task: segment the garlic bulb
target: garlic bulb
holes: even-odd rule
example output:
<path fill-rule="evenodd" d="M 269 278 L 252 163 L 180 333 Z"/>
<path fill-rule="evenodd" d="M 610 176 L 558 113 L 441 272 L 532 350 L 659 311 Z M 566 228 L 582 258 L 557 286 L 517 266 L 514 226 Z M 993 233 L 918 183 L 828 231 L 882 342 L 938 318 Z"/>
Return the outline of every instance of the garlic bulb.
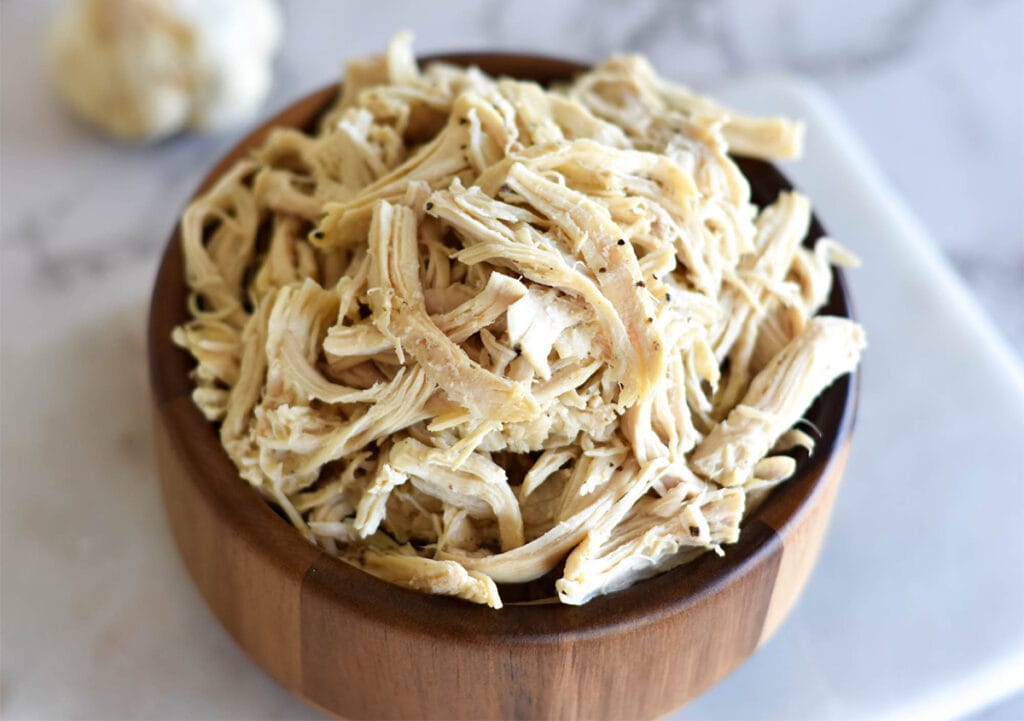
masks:
<path fill-rule="evenodd" d="M 267 96 L 272 80 L 272 60 L 281 38 L 281 16 L 275 0 L 71 0 L 59 10 L 50 28 L 48 56 L 52 80 L 61 98 L 82 119 L 120 138 L 143 141 L 159 139 L 186 129 L 218 130 L 240 123 L 251 116 Z"/>

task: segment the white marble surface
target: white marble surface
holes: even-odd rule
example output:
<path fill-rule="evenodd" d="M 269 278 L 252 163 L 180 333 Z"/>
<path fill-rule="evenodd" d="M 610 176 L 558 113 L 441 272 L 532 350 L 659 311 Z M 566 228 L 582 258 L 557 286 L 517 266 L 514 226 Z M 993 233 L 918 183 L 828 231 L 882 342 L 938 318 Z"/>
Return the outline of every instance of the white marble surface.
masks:
<path fill-rule="evenodd" d="M 893 0 L 847 3 L 771 0 L 766 2 L 562 0 L 387 2 L 296 0 L 285 4 L 288 25 L 270 109 L 334 79 L 341 57 L 378 51 L 397 27 L 413 28 L 423 53 L 460 47 L 522 49 L 593 60 L 617 50 L 645 51 L 666 75 L 709 89 L 735 77 L 758 73 L 788 72 L 817 82 L 842 111 L 897 188 L 1020 354 L 1024 349 L 1024 3 L 1019 0 L 971 2 Z M 229 146 L 236 134 L 175 140 L 150 149 L 114 147 L 61 115 L 46 88 L 39 51 L 42 28 L 55 0 L 3 0 L 3 139 L 3 301 L 17 302 L 44 287 L 72 287 L 83 313 L 101 301 L 84 288 L 104 285 L 111 272 L 129 269 L 146 276 L 175 213 L 210 159 Z M 66 303 L 61 298 L 39 310 L 39 321 L 5 322 L 7 336 L 49 332 L 45 319 Z"/>
<path fill-rule="evenodd" d="M 179 138 L 150 148 L 127 148 L 104 141 L 62 115 L 46 88 L 39 56 L 40 35 L 53 1 L 2 0 L 0 54 L 0 422 L 0 574 L 0 712 L 5 717 L 244 716 L 285 717 L 303 712 L 251 667 L 182 588 L 187 582 L 169 544 L 153 484 L 142 339 L 144 308 L 159 251 L 185 198 L 210 164 L 238 135 Z M 285 4 L 288 26 L 270 109 L 333 79 L 339 58 L 378 50 L 395 28 L 412 27 L 422 51 L 500 47 L 595 60 L 616 49 L 644 51 L 669 76 L 712 90 L 754 73 L 786 72 L 814 81 L 840 110 L 882 170 L 984 305 L 1018 355 L 1024 348 L 1024 75 L 1022 2 L 1009 0 L 969 3 L 873 0 L 845 8 L 830 2 L 496 2 L 369 3 L 297 1 Z M 856 203 L 843 204 L 844 187 L 822 166 L 807 162 L 793 172 L 808 188 L 827 187 L 823 216 L 859 251 L 874 239 L 855 236 L 879 225 L 849 215 Z M 1021 527 L 1024 457 L 997 470 L 986 457 L 964 467 L 968 495 L 1004 494 L 1003 513 Z M 189 662 L 186 645 L 163 645 L 169 627 L 204 632 L 235 689 L 219 704 L 192 711 L 177 695 L 185 688 L 205 699 L 226 681 Z M 1017 427 L 987 427 L 985 407 L 957 418 L 947 407 L 939 420 L 950 445 L 974 428 L 1018 450 L 1024 422 L 1005 410 Z M 964 383 L 982 369 L 954 351 L 956 342 L 1000 348 L 980 319 L 981 336 L 966 334 L 967 313 L 944 346 L 941 326 L 930 325 L 938 340 L 916 344 L 917 351 L 961 361 Z M 1003 605 L 1017 601 L 1024 568 L 1004 568 L 991 589 Z M 966 547 L 984 547 L 984 519 L 957 520 Z M 916 436 L 907 445 L 930 452 L 929 473 L 942 472 L 944 445 Z M 875 418 L 894 412 L 914 435 L 913 397 L 898 406 L 875 405 Z M 959 683 L 1006 692 L 1014 684 L 965 674 Z M 932 577 L 920 572 L 921 593 L 957 583 L 956 575 Z M 920 272 L 899 298 L 913 299 L 934 291 Z M 859 476 L 853 464 L 846 485 L 871 482 L 880 465 L 864 462 Z M 876 266 L 868 276 L 880 285 L 856 287 L 863 299 L 882 289 L 887 275 Z M 1008 719 L 1023 713 L 1020 697 L 988 713 Z M 875 553 L 843 552 L 831 549 L 855 570 Z M 825 599 L 842 592 L 839 579 L 818 589 Z M 900 453 L 896 448 L 859 446 L 857 453 Z M 845 492 L 847 513 L 868 498 Z M 985 368 L 996 374 L 1017 362 L 1006 358 Z M 1020 551 L 1021 541 L 1011 536 L 999 553 Z M 818 713 L 849 717 L 826 703 Z"/>

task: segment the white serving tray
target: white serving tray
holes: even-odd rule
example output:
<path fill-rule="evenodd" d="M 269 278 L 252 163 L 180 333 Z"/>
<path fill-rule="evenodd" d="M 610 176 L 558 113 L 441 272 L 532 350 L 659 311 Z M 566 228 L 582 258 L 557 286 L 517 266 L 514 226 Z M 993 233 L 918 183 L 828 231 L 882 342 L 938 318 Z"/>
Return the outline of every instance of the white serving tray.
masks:
<path fill-rule="evenodd" d="M 871 342 L 863 366 L 861 406 L 850 461 L 822 557 L 803 598 L 778 635 L 734 674 L 672 719 L 929 719 L 956 718 L 1024 686 L 1024 381 L 1020 366 L 830 106 L 816 91 L 786 79 L 749 82 L 724 92 L 739 108 L 803 117 L 809 125 L 806 161 L 783 168 L 812 199 L 828 230 L 862 257 L 864 268 L 849 274 L 856 308 Z M 146 284 L 127 276 L 108 280 L 95 317 L 72 325 L 54 317 L 53 334 L 27 347 L 8 343 L 3 349 L 3 523 L 0 529 L 4 592 L 0 712 L 6 718 L 319 718 L 251 663 L 208 612 L 177 557 L 161 508 L 150 440 L 143 336 Z"/>
<path fill-rule="evenodd" d="M 671 719 L 940 719 L 960 717 L 1024 688 L 1024 373 L 1020 364 L 831 105 L 817 89 L 788 79 L 767 79 L 731 88 L 722 94 L 743 110 L 804 118 L 808 127 L 805 160 L 782 169 L 809 196 L 829 233 L 857 253 L 864 265 L 848 274 L 857 317 L 866 326 L 869 344 L 861 370 L 861 399 L 850 458 L 822 555 L 803 597 L 777 636 L 735 673 Z"/>

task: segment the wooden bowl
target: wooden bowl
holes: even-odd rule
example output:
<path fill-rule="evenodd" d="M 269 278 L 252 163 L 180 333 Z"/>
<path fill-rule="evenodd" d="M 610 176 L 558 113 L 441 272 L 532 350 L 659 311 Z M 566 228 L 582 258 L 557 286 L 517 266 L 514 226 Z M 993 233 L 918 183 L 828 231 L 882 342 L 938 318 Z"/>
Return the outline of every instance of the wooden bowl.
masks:
<path fill-rule="evenodd" d="M 170 526 L 187 568 L 212 611 L 251 658 L 299 698 L 333 715 L 352 718 L 552 718 L 585 719 L 655 718 L 679 707 L 731 672 L 777 629 L 804 587 L 820 548 L 847 455 L 856 402 L 856 382 L 843 376 L 819 398 L 806 417 L 824 434 L 812 459 L 802 458 L 796 476 L 776 489 L 743 524 L 741 537 L 721 558 L 709 552 L 690 564 L 579 607 L 555 605 L 509 605 L 497 611 L 450 598 L 425 595 L 387 584 L 335 559 L 307 542 L 242 479 L 221 447 L 216 432 L 190 400 L 192 359 L 170 343 L 171 329 L 186 320 L 186 291 L 178 230 L 174 232 L 164 254 L 153 293 L 148 339 L 157 459 Z M 533 56 L 462 54 L 440 58 L 458 64 L 475 64 L 490 73 L 547 82 L 568 79 L 586 68 L 578 64 Z M 334 85 L 310 95 L 278 114 L 242 141 L 212 171 L 197 191 L 201 193 L 238 158 L 262 142 L 272 126 L 310 127 L 338 91 Z M 767 163 L 744 160 L 740 163 L 752 185 L 755 202 L 766 204 L 790 184 Z M 837 272 L 827 314 L 851 315 L 842 277 Z M 808 242 L 822 235 L 822 228 L 815 219 Z"/>

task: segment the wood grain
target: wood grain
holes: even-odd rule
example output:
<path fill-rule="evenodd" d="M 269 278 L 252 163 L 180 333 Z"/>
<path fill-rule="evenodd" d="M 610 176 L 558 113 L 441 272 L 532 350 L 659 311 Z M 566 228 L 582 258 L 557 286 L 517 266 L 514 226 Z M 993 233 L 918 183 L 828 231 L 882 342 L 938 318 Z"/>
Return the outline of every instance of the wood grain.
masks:
<path fill-rule="evenodd" d="M 843 377 L 820 397 L 807 416 L 823 434 L 814 457 L 802 459 L 796 476 L 773 492 L 744 524 L 741 539 L 721 558 L 709 553 L 688 565 L 581 607 L 510 605 L 498 612 L 445 597 L 428 596 L 386 584 L 321 552 L 288 526 L 238 474 L 219 444 L 216 431 L 189 400 L 191 358 L 170 343 L 171 329 L 186 319 L 186 295 L 178 230 L 168 242 L 153 292 L 148 340 L 157 458 L 170 527 L 188 569 L 207 604 L 243 649 L 268 673 L 301 698 L 328 713 L 347 718 L 551 718 L 584 719 L 654 718 L 679 707 L 728 674 L 775 631 L 796 601 L 817 558 L 846 458 L 856 403 L 856 383 Z M 488 72 L 547 82 L 566 79 L 584 69 L 581 65 L 546 58 L 469 54 L 442 57 L 452 63 L 477 64 Z M 197 194 L 277 126 L 310 127 L 338 90 L 329 86 L 286 109 L 244 140 L 210 172 Z M 790 184 L 766 163 L 742 160 L 756 202 L 764 205 Z M 839 273 L 825 313 L 851 315 L 845 286 Z M 808 244 L 824 233 L 815 219 Z"/>

